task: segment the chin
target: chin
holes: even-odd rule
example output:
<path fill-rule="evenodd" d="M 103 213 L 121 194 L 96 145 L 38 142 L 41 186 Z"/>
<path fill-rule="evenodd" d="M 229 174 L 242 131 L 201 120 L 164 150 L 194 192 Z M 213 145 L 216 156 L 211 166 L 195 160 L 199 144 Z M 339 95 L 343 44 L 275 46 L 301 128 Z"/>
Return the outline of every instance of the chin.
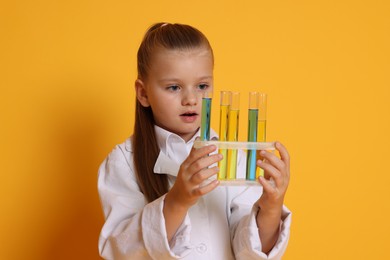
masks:
<path fill-rule="evenodd" d="M 197 132 L 199 128 L 199 127 L 192 130 L 182 131 L 179 134 L 179 136 L 184 137 L 186 137 L 182 139 L 187 139 L 186 141 L 190 140 Z"/>

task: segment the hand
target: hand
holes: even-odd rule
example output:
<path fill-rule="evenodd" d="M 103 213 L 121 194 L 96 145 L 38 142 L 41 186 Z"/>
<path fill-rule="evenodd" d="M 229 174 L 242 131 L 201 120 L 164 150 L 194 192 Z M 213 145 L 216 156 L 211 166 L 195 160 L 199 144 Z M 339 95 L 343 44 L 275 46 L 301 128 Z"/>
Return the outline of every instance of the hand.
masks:
<path fill-rule="evenodd" d="M 263 187 L 263 193 L 261 197 L 258 202 L 258 204 L 261 210 L 270 212 L 281 213 L 282 208 L 285 194 L 289 183 L 290 175 L 290 158 L 287 150 L 281 143 L 277 142 L 275 144 L 276 149 L 279 150 L 280 158 L 274 154 L 270 152 L 266 151 L 261 151 L 260 155 L 266 160 L 262 161 L 261 160 L 257 161 L 257 165 L 265 171 L 264 177 L 259 177 L 259 181 Z M 270 181 L 271 177 L 273 181 Z"/>
<path fill-rule="evenodd" d="M 209 156 L 209 154 L 216 150 L 216 146 L 210 145 L 197 149 L 193 148 L 187 158 L 180 167 L 175 183 L 170 191 L 168 192 L 167 197 L 177 206 L 187 209 L 196 203 L 199 198 L 211 191 L 218 186 L 219 182 L 215 180 L 203 186 L 201 184 L 210 177 L 218 173 L 219 169 L 217 166 L 207 168 L 212 164 L 216 163 L 222 159 L 222 154 L 214 154 Z"/>

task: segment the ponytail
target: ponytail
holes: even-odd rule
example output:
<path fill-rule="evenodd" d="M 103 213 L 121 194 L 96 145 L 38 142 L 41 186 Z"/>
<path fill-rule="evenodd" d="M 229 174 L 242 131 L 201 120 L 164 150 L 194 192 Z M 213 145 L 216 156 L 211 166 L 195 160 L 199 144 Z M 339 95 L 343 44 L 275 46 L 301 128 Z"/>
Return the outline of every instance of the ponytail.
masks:
<path fill-rule="evenodd" d="M 153 170 L 160 151 L 157 143 L 155 129 L 154 127 L 155 123 L 151 107 L 143 107 L 140 102 L 136 99 L 135 121 L 134 132 L 132 141 L 133 151 L 133 157 L 136 176 L 141 190 L 144 194 L 149 202 L 153 201 L 168 192 L 168 176 L 165 174 L 155 174 Z M 156 23 L 147 31 L 142 41 L 137 54 L 137 59 L 138 79 L 145 81 L 147 80 L 153 54 L 162 49 L 173 50 L 190 50 L 195 48 L 204 47 L 210 50 L 211 55 L 214 56 L 211 47 L 206 37 L 198 30 L 188 25 L 178 24 Z"/>

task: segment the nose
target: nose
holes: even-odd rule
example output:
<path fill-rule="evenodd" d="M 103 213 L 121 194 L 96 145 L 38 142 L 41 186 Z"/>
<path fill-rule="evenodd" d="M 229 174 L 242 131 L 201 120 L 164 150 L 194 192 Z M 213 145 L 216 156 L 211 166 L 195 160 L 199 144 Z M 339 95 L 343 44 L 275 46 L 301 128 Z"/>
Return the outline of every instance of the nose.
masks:
<path fill-rule="evenodd" d="M 195 91 L 191 90 L 188 90 L 184 91 L 182 99 L 182 105 L 185 106 L 195 106 L 197 104 L 199 96 L 199 95 L 200 94 Z"/>

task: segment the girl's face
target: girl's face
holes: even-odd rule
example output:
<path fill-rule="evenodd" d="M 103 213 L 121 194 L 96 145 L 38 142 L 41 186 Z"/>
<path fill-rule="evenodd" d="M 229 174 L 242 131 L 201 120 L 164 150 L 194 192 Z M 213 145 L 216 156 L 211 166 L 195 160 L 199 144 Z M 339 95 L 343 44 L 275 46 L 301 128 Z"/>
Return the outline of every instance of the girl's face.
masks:
<path fill-rule="evenodd" d="M 151 67 L 146 80 L 136 80 L 137 97 L 144 107 L 151 106 L 156 124 L 161 127 L 180 136 L 186 141 L 190 140 L 199 128 L 201 120 L 202 93 L 206 91 L 212 91 L 213 81 L 213 61 L 212 56 L 209 50 L 205 48 L 198 48 L 189 50 L 170 50 L 162 49 L 156 52 L 151 62 Z"/>

